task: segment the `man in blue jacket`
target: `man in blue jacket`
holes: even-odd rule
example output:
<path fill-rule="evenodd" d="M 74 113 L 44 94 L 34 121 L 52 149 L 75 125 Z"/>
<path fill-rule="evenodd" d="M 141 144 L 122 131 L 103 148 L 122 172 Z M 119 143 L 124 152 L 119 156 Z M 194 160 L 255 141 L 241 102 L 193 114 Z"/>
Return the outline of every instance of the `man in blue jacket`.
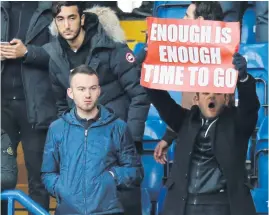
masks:
<path fill-rule="evenodd" d="M 103 106 L 98 104 L 98 99 L 101 93 L 98 78 L 95 71 L 85 65 L 81 65 L 73 70 L 70 75 L 70 87 L 67 91 L 68 96 L 74 101 L 75 107 L 63 114 L 60 119 L 52 123 L 49 129 L 44 152 L 42 171 L 42 180 L 50 194 L 56 197 L 58 204 L 56 210 L 56 214 L 82 214 L 89 215 L 96 214 L 100 215 L 107 214 L 123 214 L 124 212 L 122 205 L 118 197 L 118 190 L 124 190 L 139 186 L 143 178 L 143 169 L 134 142 L 128 129 L 127 124 Z"/>

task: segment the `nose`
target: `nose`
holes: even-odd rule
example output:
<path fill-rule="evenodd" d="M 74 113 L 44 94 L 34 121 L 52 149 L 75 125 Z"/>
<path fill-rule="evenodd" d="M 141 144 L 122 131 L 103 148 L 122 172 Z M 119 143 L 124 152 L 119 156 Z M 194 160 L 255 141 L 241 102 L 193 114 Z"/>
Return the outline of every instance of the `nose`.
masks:
<path fill-rule="evenodd" d="M 86 90 L 85 97 L 87 98 L 91 98 L 91 90 Z"/>
<path fill-rule="evenodd" d="M 215 93 L 210 93 L 209 96 L 210 99 L 215 99 L 216 95 Z"/>
<path fill-rule="evenodd" d="M 64 24 L 64 25 L 66 29 L 69 28 L 69 23 L 68 19 L 65 19 Z"/>

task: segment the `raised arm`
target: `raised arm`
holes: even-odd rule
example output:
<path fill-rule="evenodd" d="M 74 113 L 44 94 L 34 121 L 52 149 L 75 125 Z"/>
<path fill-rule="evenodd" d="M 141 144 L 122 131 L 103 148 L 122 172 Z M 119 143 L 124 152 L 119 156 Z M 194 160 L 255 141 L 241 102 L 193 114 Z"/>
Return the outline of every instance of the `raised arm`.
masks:
<path fill-rule="evenodd" d="M 189 111 L 189 110 L 182 107 L 175 102 L 171 97 L 167 91 L 153 89 L 145 88 L 150 99 L 150 100 L 157 110 L 160 116 L 167 124 L 173 131 L 178 132 L 183 122 Z"/>
<path fill-rule="evenodd" d="M 236 114 L 236 121 L 238 130 L 242 133 L 247 137 L 249 138 L 254 130 L 257 122 L 258 116 L 258 111 L 260 107 L 260 105 L 256 92 L 256 81 L 252 76 L 247 73 L 247 63 L 245 58 L 238 53 L 235 53 L 233 57 L 233 63 L 235 67 L 238 71 L 238 82 L 237 86 L 239 99 L 239 103 Z"/>

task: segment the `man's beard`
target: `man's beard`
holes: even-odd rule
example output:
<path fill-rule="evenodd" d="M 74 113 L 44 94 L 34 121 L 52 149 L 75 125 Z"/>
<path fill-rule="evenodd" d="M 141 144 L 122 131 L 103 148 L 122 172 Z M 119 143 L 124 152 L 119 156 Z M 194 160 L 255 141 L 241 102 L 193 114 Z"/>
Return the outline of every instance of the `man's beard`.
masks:
<path fill-rule="evenodd" d="M 65 40 L 73 42 L 75 40 L 76 40 L 80 33 L 82 28 L 81 23 L 81 19 L 79 22 L 79 26 L 80 26 L 78 30 L 74 36 L 72 37 L 74 38 L 68 39 L 67 40 L 64 36 L 64 34 L 61 34 L 59 31 L 57 24 L 56 25 L 58 31 L 62 38 L 64 38 Z"/>
<path fill-rule="evenodd" d="M 76 40 L 79 35 L 81 31 L 82 28 L 81 25 L 79 29 L 73 38 L 69 39 L 67 39 L 67 40 L 72 42 Z"/>

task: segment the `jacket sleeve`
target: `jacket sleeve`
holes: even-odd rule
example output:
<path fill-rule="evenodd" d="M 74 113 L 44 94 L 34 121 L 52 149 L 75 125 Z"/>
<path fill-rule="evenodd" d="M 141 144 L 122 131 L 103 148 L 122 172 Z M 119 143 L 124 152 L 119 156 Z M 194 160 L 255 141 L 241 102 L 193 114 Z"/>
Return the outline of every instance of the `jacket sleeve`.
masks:
<path fill-rule="evenodd" d="M 44 150 L 42 167 L 41 168 L 41 175 L 42 181 L 45 186 L 47 190 L 52 196 L 56 196 L 55 190 L 55 186 L 59 176 L 59 155 L 57 147 L 57 143 L 55 139 L 55 134 L 54 136 L 51 126 L 48 132 Z"/>
<path fill-rule="evenodd" d="M 120 149 L 119 147 L 117 155 L 118 157 L 118 166 L 112 167 L 111 170 L 114 173 L 117 186 L 120 187 L 127 188 L 139 186 L 144 176 L 143 173 L 143 168 L 142 166 L 140 157 L 137 152 L 132 137 L 128 128 L 127 125 L 124 128 L 123 134 L 121 136 L 119 144 L 120 144 Z"/>
<path fill-rule="evenodd" d="M 169 145 L 173 143 L 172 142 L 177 138 L 177 133 L 175 132 L 168 126 L 164 135 L 162 139 L 162 140 L 166 141 Z"/>
<path fill-rule="evenodd" d="M 27 45 L 27 48 L 28 52 L 25 58 L 24 59 L 23 63 L 26 64 L 30 64 L 37 67 L 42 67 L 42 69 L 47 69 L 48 69 L 49 61 L 49 54 L 45 51 L 43 47 L 41 47 L 33 45 Z M 46 71 L 48 70 L 44 70 Z"/>
<path fill-rule="evenodd" d="M 52 86 L 53 93 L 56 101 L 57 110 L 58 114 L 58 117 L 62 115 L 63 113 L 64 112 L 69 109 L 68 103 L 66 97 L 66 90 L 62 88 L 57 78 L 53 68 L 55 68 L 53 64 L 55 63 L 51 60 L 50 59 L 49 68 L 49 74 Z"/>
<path fill-rule="evenodd" d="M 244 82 L 240 82 L 239 80 L 237 86 L 238 92 L 239 102 L 236 113 L 236 119 L 237 127 L 241 133 L 250 137 L 256 126 L 257 121 L 258 117 L 258 113 L 260 106 L 260 105 L 256 92 L 256 81 L 252 76 L 248 74 L 248 79 Z"/>
<path fill-rule="evenodd" d="M 1 130 L 1 190 L 13 189 L 16 187 L 17 181 L 17 173 L 18 175 L 17 163 L 16 158 L 11 146 L 11 142 L 9 137 L 5 131 Z"/>
<path fill-rule="evenodd" d="M 132 52 L 127 45 L 119 45 L 119 47 L 114 50 L 114 54 L 112 51 L 111 63 L 113 72 L 117 77 L 122 87 L 127 93 L 131 102 L 129 107 L 127 123 L 131 132 L 134 141 L 142 141 L 145 127 L 145 122 L 147 118 L 148 112 L 150 105 L 149 100 L 145 91 L 140 84 L 140 76 L 139 65 L 135 62 L 135 58 Z"/>
<path fill-rule="evenodd" d="M 189 111 L 189 110 L 182 107 L 175 102 L 171 97 L 167 91 L 145 88 L 147 92 L 150 99 L 150 100 L 157 110 L 160 116 L 167 124 L 173 131 L 178 132 L 187 115 Z"/>

